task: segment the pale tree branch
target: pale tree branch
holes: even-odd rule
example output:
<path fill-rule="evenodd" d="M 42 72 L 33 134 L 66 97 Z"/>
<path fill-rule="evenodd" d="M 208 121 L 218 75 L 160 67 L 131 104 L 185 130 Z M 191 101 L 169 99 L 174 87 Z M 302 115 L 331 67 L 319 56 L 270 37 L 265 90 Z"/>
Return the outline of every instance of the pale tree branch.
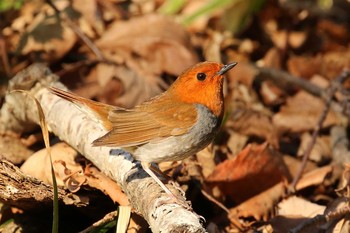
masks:
<path fill-rule="evenodd" d="M 51 131 L 73 147 L 94 164 L 103 172 L 120 184 L 136 211 L 140 213 L 146 220 L 149 224 L 153 232 L 205 232 L 200 222 L 200 217 L 192 211 L 180 204 L 169 202 L 169 197 L 164 193 L 157 183 L 146 174 L 139 166 L 135 166 L 135 163 L 130 155 L 122 151 L 117 155 L 110 155 L 111 148 L 105 147 L 92 147 L 91 142 L 106 133 L 101 126 L 84 113 L 79 110 L 72 104 L 54 95 L 47 90 L 46 86 L 54 86 L 62 89 L 66 89 L 50 71 L 42 64 L 34 64 L 18 74 L 11 80 L 10 89 L 24 89 L 30 91 L 39 101 L 45 114 L 48 125 Z M 19 93 L 14 93 L 6 96 L 5 101 L 0 113 L 0 124 L 7 126 L 3 128 L 20 131 L 31 130 L 34 125 L 38 123 L 38 119 L 34 104 L 24 95 Z M 180 196 L 180 192 L 173 187 L 168 186 L 172 191 Z"/>

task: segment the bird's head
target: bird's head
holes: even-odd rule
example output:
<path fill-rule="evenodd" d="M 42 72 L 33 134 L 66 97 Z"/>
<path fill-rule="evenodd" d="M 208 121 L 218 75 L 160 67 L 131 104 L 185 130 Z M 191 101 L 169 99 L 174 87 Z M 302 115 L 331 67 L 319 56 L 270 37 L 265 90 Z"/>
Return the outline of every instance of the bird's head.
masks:
<path fill-rule="evenodd" d="M 201 104 L 205 106 L 211 110 L 216 116 L 221 116 L 223 112 L 223 80 L 224 74 L 236 65 L 237 63 L 235 62 L 224 65 L 219 63 L 211 62 L 203 62 L 195 65 L 189 68 L 183 72 L 167 91 L 169 94 L 173 95 L 181 101 L 186 103 Z"/>

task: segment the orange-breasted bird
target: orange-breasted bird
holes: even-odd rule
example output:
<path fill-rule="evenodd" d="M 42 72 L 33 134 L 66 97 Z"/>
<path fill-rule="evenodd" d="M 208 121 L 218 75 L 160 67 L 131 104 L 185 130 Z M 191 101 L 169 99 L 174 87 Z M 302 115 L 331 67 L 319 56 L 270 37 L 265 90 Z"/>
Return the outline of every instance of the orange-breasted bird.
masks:
<path fill-rule="evenodd" d="M 159 179 L 151 169 L 151 163 L 182 160 L 205 148 L 213 139 L 218 131 L 222 121 L 224 110 L 223 87 L 223 77 L 226 72 L 235 66 L 235 62 L 225 65 L 212 62 L 201 62 L 185 70 L 169 88 L 168 90 L 130 109 L 122 108 L 93 101 L 53 87 L 49 87 L 51 92 L 75 104 L 81 109 L 96 118 L 108 132 L 103 136 L 92 142 L 93 146 L 121 147 L 130 152 L 136 160 L 140 161 L 143 168 L 170 196 L 174 196 L 171 192 Z"/>

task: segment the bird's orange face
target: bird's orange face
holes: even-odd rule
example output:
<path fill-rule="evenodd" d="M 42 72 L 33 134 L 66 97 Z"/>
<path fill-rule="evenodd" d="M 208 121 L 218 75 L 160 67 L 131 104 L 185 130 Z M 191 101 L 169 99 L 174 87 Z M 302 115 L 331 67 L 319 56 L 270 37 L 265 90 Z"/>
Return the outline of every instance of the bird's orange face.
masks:
<path fill-rule="evenodd" d="M 221 116 L 223 112 L 223 75 L 219 72 L 224 66 L 220 64 L 212 62 L 204 62 L 196 65 L 183 72 L 179 77 L 167 91 L 170 92 L 180 100 L 186 103 L 196 103 L 201 104 L 207 107 L 217 116 Z"/>

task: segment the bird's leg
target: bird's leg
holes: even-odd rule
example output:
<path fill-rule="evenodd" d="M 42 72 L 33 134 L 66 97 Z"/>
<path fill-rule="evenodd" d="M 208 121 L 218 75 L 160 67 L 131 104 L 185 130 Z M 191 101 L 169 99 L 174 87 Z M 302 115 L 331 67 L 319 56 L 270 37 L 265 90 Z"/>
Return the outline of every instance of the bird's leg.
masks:
<path fill-rule="evenodd" d="M 170 177 L 160 170 L 157 164 L 153 163 L 151 163 L 149 167 L 152 171 L 163 177 L 168 181 L 171 179 Z"/>
<path fill-rule="evenodd" d="M 152 170 L 151 165 L 150 163 L 146 162 L 141 162 L 142 168 L 153 178 L 168 195 L 170 199 L 166 201 L 163 200 L 158 202 L 156 205 L 159 206 L 163 204 L 176 203 L 180 205 L 189 210 L 192 210 L 191 204 L 184 199 L 181 199 L 173 194 L 165 185 L 156 175 Z"/>
<path fill-rule="evenodd" d="M 165 185 L 155 174 L 150 167 L 151 167 L 151 164 L 147 162 L 141 162 L 142 167 L 148 174 L 149 175 L 157 182 L 160 186 L 171 198 L 176 200 L 177 199 L 176 197 Z"/>
<path fill-rule="evenodd" d="M 185 192 L 181 189 L 180 185 L 175 181 L 172 180 L 168 175 L 161 171 L 157 165 L 158 164 L 152 163 L 151 163 L 150 167 L 149 167 L 152 171 L 165 178 L 166 179 L 166 183 L 168 183 L 170 184 L 179 191 L 182 195 L 183 196 L 185 196 Z"/>

